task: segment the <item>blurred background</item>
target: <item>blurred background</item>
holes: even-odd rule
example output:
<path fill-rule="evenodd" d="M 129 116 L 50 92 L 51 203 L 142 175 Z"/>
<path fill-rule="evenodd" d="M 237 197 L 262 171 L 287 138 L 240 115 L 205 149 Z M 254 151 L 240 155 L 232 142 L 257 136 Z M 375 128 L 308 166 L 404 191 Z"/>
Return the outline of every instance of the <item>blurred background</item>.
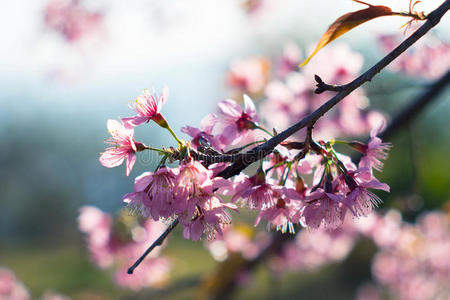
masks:
<path fill-rule="evenodd" d="M 125 176 L 124 166 L 112 169 L 103 168 L 97 160 L 105 145 L 107 119 L 133 115 L 127 104 L 147 88 L 159 90 L 165 85 L 169 86 L 170 96 L 163 109 L 166 118 L 177 132 L 184 125 L 197 126 L 205 115 L 216 110 L 217 101 L 237 95 L 226 81 L 232 61 L 252 57 L 265 57 L 269 60 L 282 55 L 284 45 L 289 42 L 297 43 L 305 56 L 333 20 L 345 13 L 363 7 L 349 0 L 283 1 L 134 0 L 73 1 L 81 12 L 70 20 L 75 24 L 65 28 L 60 27 L 68 15 L 56 22 L 51 6 L 58 1 L 19 0 L 4 3 L 0 12 L 2 44 L 0 48 L 0 163 L 0 199 L 2 206 L 0 222 L 0 265 L 13 271 L 28 289 L 34 300 L 49 289 L 76 299 L 130 299 L 145 297 L 195 298 L 197 288 L 189 280 L 206 277 L 215 270 L 216 263 L 201 242 L 184 241 L 177 229 L 163 252 L 173 260 L 169 283 L 158 290 L 135 291 L 115 285 L 110 271 L 97 268 L 90 260 L 84 237 L 77 227 L 79 207 L 92 205 L 114 215 L 123 207 L 121 197 L 132 190 L 134 177 L 157 165 L 157 157 L 141 155 L 130 177 Z M 448 185 L 450 181 L 448 153 L 450 142 L 448 119 L 450 112 L 448 89 L 419 115 L 411 125 L 395 134 L 391 140 L 394 146 L 380 179 L 391 186 L 391 193 L 384 196 L 382 210 L 393 207 L 402 211 L 405 219 L 412 220 L 422 211 L 440 208 L 450 199 Z M 263 265 L 256 270 L 255 280 L 235 295 L 239 298 L 287 298 L 301 294 L 310 299 L 349 299 L 354 297 L 356 288 L 370 277 L 370 260 L 376 248 L 368 241 L 360 241 L 343 261 L 308 272 L 290 272 L 275 280 Z M 373 108 L 391 115 L 423 91 L 433 79 L 385 70 L 364 88 Z M 396 18 L 380 18 L 363 25 L 342 37 L 340 41 L 364 57 L 364 70 L 381 58 L 384 53 L 377 43 L 378 34 L 399 34 L 405 19 Z M 157 147 L 171 144 L 170 135 L 150 126 L 135 130 L 140 141 Z M 446 15 L 433 34 L 439 39 L 450 36 L 450 18 Z M 399 10 L 407 10 L 409 0 L 372 1 L 373 4 L 387 4 Z M 443 1 L 426 0 L 417 9 L 429 12 Z"/>

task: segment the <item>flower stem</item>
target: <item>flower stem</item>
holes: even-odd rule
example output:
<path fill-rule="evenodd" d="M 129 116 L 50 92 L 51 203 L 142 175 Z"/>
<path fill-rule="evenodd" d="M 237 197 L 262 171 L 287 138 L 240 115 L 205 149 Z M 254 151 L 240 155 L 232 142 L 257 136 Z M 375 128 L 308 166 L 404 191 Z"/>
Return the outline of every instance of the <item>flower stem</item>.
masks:
<path fill-rule="evenodd" d="M 167 154 L 167 151 L 165 151 L 161 149 L 147 146 L 145 146 L 145 149 L 148 150 L 154 151 L 158 152 L 162 154 Z"/>
<path fill-rule="evenodd" d="M 182 146 L 183 144 L 183 142 L 179 139 L 175 133 L 169 125 L 166 125 L 168 126 L 163 128 L 166 128 L 168 130 L 177 142 L 179 146 Z"/>
<path fill-rule="evenodd" d="M 273 134 L 264 128 L 258 125 L 256 125 L 255 129 L 257 129 L 261 130 L 266 133 L 272 137 L 274 136 Z"/>

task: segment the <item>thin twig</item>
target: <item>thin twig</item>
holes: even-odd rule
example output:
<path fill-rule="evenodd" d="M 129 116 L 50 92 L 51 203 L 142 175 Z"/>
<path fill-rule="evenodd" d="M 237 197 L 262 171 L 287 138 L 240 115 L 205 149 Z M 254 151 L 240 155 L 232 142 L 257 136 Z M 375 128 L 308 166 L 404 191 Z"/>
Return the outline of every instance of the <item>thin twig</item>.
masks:
<path fill-rule="evenodd" d="M 135 269 L 156 246 L 160 246 L 173 229 L 178 225 L 179 221 L 178 217 L 177 219 L 175 219 L 159 237 L 143 254 L 127 271 L 128 274 L 133 274 L 133 273 Z"/>

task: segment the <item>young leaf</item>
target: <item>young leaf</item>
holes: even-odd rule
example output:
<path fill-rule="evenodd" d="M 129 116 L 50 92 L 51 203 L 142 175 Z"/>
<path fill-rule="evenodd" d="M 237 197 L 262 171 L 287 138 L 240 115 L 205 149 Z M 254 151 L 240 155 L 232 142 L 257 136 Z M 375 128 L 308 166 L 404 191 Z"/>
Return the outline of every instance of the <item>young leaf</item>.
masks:
<path fill-rule="evenodd" d="M 299 65 L 299 67 L 305 66 L 309 61 L 318 51 L 329 43 L 353 28 L 365 22 L 373 19 L 378 17 L 391 15 L 393 14 L 392 10 L 388 7 L 384 6 L 375 6 L 362 2 L 356 1 L 362 3 L 369 5 L 368 8 L 353 12 L 348 13 L 338 18 L 328 29 L 322 36 L 317 45 L 314 51 L 304 62 Z"/>

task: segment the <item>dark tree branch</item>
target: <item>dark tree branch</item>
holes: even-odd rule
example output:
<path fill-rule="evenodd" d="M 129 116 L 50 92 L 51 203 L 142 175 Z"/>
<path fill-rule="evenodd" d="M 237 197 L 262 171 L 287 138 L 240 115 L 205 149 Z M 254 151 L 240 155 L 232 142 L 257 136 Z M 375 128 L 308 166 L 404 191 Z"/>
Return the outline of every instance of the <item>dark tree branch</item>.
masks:
<path fill-rule="evenodd" d="M 411 46 L 431 29 L 439 23 L 442 17 L 450 8 L 450 0 L 447 0 L 427 16 L 427 21 L 408 38 L 367 71 L 351 82 L 342 86 L 342 89 L 333 97 L 309 115 L 287 129 L 270 139 L 266 142 L 250 150 L 243 154 L 233 155 L 232 156 L 234 162 L 224 170 L 217 175 L 225 178 L 229 178 L 236 175 L 253 163 L 263 158 L 272 152 L 275 147 L 292 135 L 306 126 L 310 127 L 314 125 L 316 121 L 353 91 L 365 83 L 369 81 L 396 58 Z M 136 262 L 133 266 L 128 269 L 128 273 L 132 274 L 134 270 L 151 251 L 157 246 L 161 245 L 164 240 L 168 235 L 178 224 L 179 220 L 177 219 L 171 223 L 167 229 L 147 250 Z"/>
<path fill-rule="evenodd" d="M 429 86 L 429 88 L 419 96 L 406 107 L 398 112 L 393 118 L 393 120 L 384 130 L 380 135 L 383 140 L 387 139 L 391 137 L 393 133 L 413 119 L 418 113 L 422 111 L 424 107 L 433 101 L 438 96 L 443 92 L 450 82 L 450 71 L 446 71 L 448 72 L 438 80 Z"/>
<path fill-rule="evenodd" d="M 442 17 L 450 9 L 450 0 L 446 0 L 441 6 L 428 15 L 427 21 L 408 38 L 371 68 L 353 81 L 343 86 L 342 90 L 312 113 L 282 132 L 268 140 L 267 142 L 252 149 L 241 156 L 235 162 L 220 173 L 219 176 L 229 178 L 238 174 L 251 164 L 263 158 L 272 152 L 274 148 L 286 139 L 301 129 L 307 126 L 312 126 L 316 121 L 353 91 L 365 83 L 372 80 L 372 78 L 429 31 L 432 28 L 437 25 Z"/>

